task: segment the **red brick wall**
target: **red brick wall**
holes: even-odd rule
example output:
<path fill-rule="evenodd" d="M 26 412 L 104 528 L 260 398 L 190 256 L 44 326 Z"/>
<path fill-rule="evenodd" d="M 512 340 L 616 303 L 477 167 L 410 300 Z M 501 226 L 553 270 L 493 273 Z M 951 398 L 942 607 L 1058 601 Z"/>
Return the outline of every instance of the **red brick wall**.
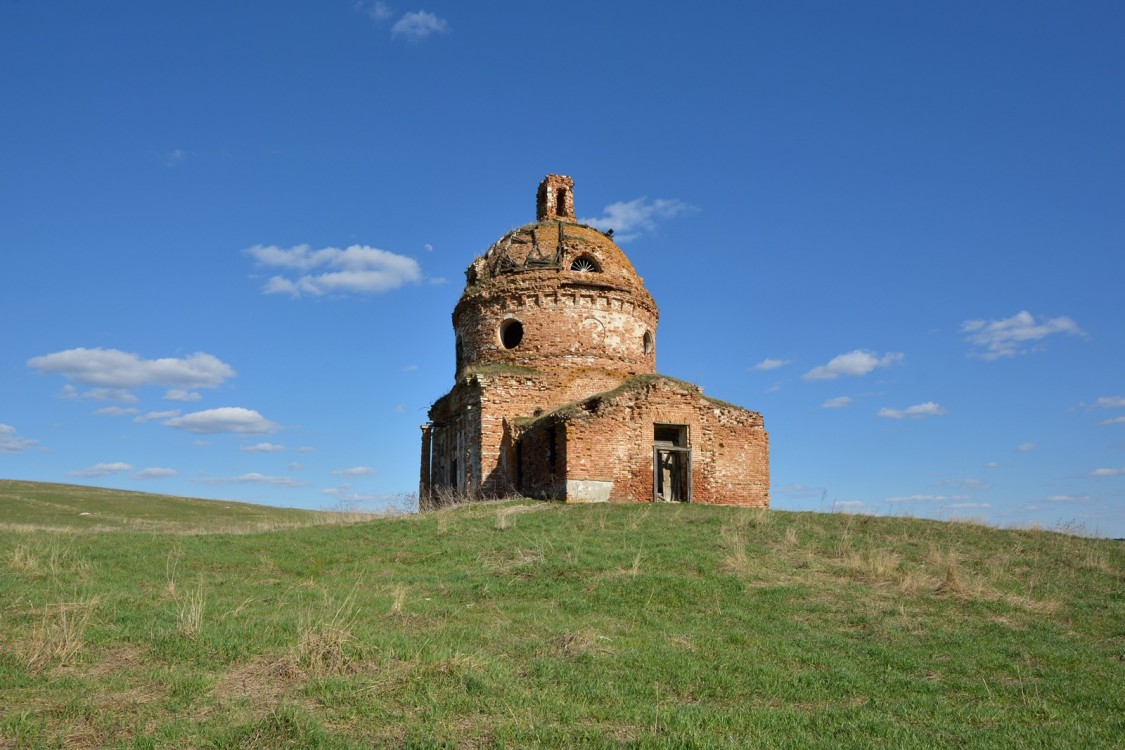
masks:
<path fill-rule="evenodd" d="M 613 481 L 612 501 L 650 501 L 653 497 L 653 447 L 655 423 L 687 425 L 692 453 L 692 501 L 698 503 L 765 507 L 769 505 L 768 437 L 760 414 L 708 399 L 691 386 L 657 378 L 643 387 L 627 388 L 622 394 L 606 399 L 589 411 L 579 410 L 568 421 L 566 479 Z"/>

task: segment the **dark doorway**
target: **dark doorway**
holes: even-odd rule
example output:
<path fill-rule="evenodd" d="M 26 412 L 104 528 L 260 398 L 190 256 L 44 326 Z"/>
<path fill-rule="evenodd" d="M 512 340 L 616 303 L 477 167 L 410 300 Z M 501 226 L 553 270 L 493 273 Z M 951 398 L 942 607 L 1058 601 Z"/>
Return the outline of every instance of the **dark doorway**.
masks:
<path fill-rule="evenodd" d="M 691 449 L 688 440 L 688 430 L 687 425 L 655 424 L 654 429 L 653 468 L 653 501 L 658 502 L 690 502 L 692 492 L 691 469 Z"/>

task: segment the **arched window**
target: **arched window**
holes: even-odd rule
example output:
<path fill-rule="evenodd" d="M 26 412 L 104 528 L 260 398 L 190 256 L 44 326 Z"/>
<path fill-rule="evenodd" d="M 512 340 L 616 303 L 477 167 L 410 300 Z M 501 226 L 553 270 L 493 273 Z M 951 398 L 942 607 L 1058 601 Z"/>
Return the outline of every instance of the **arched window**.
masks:
<path fill-rule="evenodd" d="M 571 271 L 595 273 L 600 272 L 601 270 L 595 259 L 588 255 L 584 255 L 575 259 L 570 266 Z"/>

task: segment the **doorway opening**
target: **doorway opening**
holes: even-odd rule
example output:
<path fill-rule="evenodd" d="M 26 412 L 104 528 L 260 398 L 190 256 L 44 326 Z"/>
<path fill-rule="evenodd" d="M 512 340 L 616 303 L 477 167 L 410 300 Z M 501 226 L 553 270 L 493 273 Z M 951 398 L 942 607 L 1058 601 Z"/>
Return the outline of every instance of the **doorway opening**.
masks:
<path fill-rule="evenodd" d="M 687 425 L 654 424 L 653 460 L 653 502 L 692 502 L 691 453 Z"/>

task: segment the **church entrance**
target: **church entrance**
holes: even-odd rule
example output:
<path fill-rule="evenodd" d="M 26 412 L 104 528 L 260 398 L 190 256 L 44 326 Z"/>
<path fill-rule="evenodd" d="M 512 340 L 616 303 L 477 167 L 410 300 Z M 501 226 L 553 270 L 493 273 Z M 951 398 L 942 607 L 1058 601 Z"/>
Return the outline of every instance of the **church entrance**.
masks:
<path fill-rule="evenodd" d="M 686 425 L 655 424 L 654 429 L 653 464 L 654 478 L 653 502 L 691 502 L 691 450 L 688 440 L 688 429 Z"/>

